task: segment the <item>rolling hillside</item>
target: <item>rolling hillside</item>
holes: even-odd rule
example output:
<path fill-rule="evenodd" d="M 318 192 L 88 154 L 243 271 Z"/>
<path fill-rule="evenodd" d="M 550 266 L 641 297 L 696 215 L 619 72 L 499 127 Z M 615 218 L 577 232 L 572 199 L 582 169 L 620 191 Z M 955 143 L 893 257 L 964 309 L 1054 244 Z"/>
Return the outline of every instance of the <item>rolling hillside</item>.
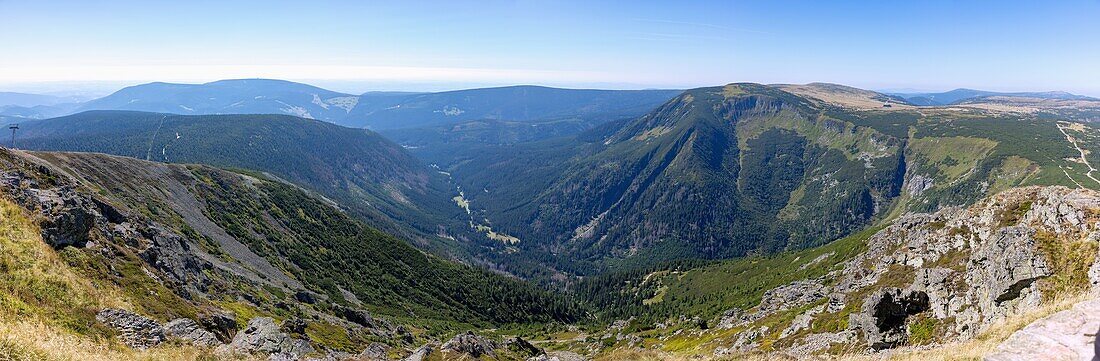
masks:
<path fill-rule="evenodd" d="M 567 300 L 514 279 L 430 256 L 394 237 L 356 221 L 326 201 L 276 179 L 230 172 L 199 165 L 174 165 L 100 154 L 8 151 L 0 149 L 0 241 L 6 252 L 0 257 L 1 321 L 0 351 L 9 356 L 12 352 L 36 359 L 56 353 L 82 352 L 65 347 L 37 349 L 60 341 L 92 346 L 88 353 L 118 354 L 95 358 L 117 358 L 124 354 L 120 342 L 141 351 L 165 341 L 159 322 L 186 320 L 195 325 L 184 340 L 157 350 L 182 353 L 168 358 L 190 358 L 211 352 L 206 347 L 226 343 L 231 352 L 291 353 L 297 356 L 357 353 L 376 342 L 400 355 L 418 342 L 477 326 L 514 323 L 571 322 L 578 318 L 577 308 Z M 254 349 L 238 341 L 264 322 L 263 317 L 271 317 L 284 326 L 254 337 L 271 337 L 271 345 Z M 124 327 L 112 325 L 115 316 L 143 321 Z M 36 336 L 19 333 L 27 329 L 38 329 Z M 28 336 L 50 341 L 26 342 Z"/>
<path fill-rule="evenodd" d="M 27 149 L 98 152 L 170 163 L 199 163 L 222 167 L 260 171 L 309 189 L 337 202 L 351 213 L 386 231 L 408 238 L 425 247 L 440 247 L 438 234 L 446 235 L 451 227 L 462 233 L 464 229 L 458 210 L 449 205 L 453 190 L 440 175 L 426 167 L 400 147 L 368 130 L 346 128 L 320 121 L 282 115 L 214 115 L 194 116 L 122 111 L 90 111 L 69 116 L 24 123 L 20 132 L 20 147 Z"/>

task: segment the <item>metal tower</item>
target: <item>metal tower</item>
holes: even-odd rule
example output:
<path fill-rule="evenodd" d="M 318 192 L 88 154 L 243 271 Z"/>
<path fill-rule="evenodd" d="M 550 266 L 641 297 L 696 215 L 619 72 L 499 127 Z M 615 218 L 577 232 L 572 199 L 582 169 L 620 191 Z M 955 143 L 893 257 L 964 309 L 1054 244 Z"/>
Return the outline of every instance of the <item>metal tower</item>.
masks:
<path fill-rule="evenodd" d="M 8 127 L 12 130 L 11 147 L 12 149 L 16 149 L 16 142 L 15 144 L 16 136 L 16 132 L 19 128 L 18 124 L 13 124 Z"/>

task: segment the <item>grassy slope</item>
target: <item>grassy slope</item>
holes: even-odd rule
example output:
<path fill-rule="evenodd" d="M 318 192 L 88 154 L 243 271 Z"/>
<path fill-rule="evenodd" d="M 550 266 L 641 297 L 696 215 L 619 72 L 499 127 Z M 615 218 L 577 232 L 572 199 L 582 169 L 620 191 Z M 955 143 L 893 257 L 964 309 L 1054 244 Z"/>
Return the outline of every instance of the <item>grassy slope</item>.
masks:
<path fill-rule="evenodd" d="M 207 352 L 192 347 L 168 346 L 145 352 L 131 350 L 110 340 L 110 331 L 98 325 L 94 318 L 96 310 L 106 307 L 134 309 L 133 302 L 117 287 L 108 283 L 100 283 L 84 277 L 65 262 L 59 254 L 45 244 L 36 225 L 28 219 L 21 209 L 6 199 L 0 198 L 0 296 L 0 359 L 7 360 L 149 360 L 168 359 L 181 360 L 211 358 Z"/>

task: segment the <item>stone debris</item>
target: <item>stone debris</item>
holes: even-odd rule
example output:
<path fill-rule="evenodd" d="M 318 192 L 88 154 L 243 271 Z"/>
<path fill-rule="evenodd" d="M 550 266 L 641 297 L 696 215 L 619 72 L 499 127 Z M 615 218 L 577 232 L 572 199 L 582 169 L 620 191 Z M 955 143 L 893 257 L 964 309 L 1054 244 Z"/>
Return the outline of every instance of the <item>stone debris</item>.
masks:
<path fill-rule="evenodd" d="M 153 320 L 145 317 L 125 310 L 115 309 L 104 309 L 96 315 L 96 320 L 118 331 L 119 333 L 118 337 L 121 342 L 132 348 L 142 350 L 157 346 L 166 340 L 165 330 L 160 324 Z"/>

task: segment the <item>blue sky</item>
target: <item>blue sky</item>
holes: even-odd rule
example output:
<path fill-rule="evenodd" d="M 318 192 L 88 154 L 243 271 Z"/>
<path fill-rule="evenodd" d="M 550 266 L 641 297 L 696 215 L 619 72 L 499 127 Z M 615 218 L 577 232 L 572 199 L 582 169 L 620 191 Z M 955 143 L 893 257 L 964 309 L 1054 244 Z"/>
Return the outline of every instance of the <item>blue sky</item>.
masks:
<path fill-rule="evenodd" d="M 156 81 L 202 82 L 225 78 L 266 77 L 305 81 L 344 91 L 389 90 L 437 90 L 478 86 L 521 84 L 607 88 L 682 88 L 745 81 L 766 83 L 826 81 L 874 89 L 944 90 L 961 87 L 1001 90 L 1065 90 L 1100 97 L 1100 0 L 1072 1 L 668 1 L 475 1 L 38 1 L 0 0 L 0 90 L 40 84 L 45 88 L 76 84 L 123 84 Z"/>

